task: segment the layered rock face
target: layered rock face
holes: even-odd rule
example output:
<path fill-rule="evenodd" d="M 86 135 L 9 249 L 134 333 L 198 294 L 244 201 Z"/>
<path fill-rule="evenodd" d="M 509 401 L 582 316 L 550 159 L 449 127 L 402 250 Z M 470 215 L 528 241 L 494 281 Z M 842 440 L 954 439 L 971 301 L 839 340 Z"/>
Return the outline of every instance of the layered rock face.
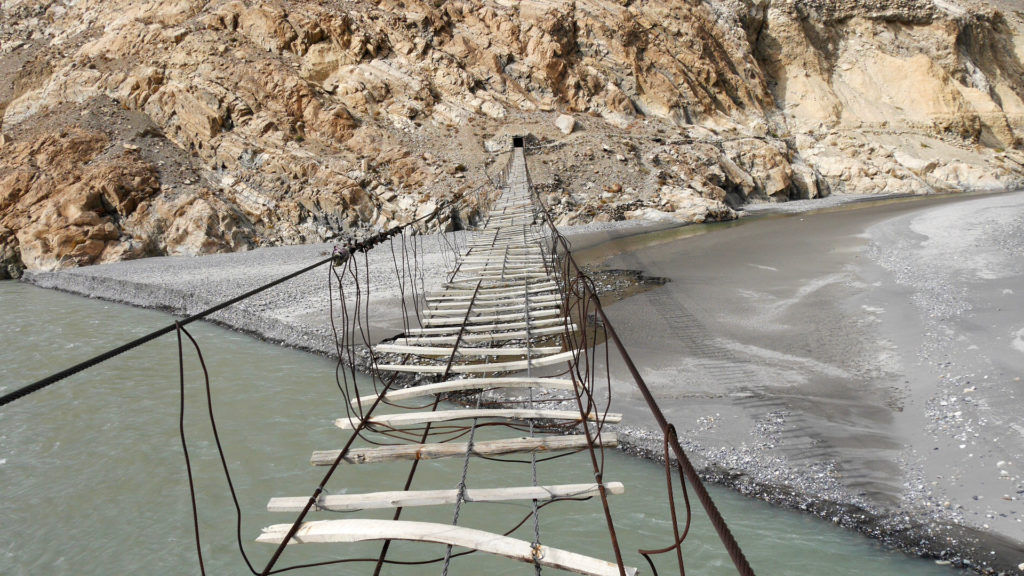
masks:
<path fill-rule="evenodd" d="M 1021 63 L 1021 11 L 1005 14 L 984 3 L 933 2 L 922 0 L 840 2 L 815 0 L 781 2 L 765 2 L 753 27 L 753 46 L 800 155 L 842 191 L 914 193 L 928 190 L 995 189 L 1018 185 L 1024 117 L 1024 68 Z"/>
<path fill-rule="evenodd" d="M 1019 14 L 971 3 L 857 0 L 616 1 L 396 0 L 337 2 L 309 0 L 17 1 L 5 3 L 0 41 L 0 267 L 57 268 L 153 254 L 190 254 L 331 239 L 393 226 L 432 212 L 442 199 L 462 195 L 470 200 L 443 215 L 445 226 L 459 227 L 478 219 L 485 186 L 496 173 L 508 133 L 530 133 L 536 149 L 535 178 L 563 223 L 635 218 L 693 221 L 730 218 L 744 202 L 811 198 L 832 193 L 894 193 L 1020 185 L 1023 158 L 1019 151 L 1024 105 Z"/>

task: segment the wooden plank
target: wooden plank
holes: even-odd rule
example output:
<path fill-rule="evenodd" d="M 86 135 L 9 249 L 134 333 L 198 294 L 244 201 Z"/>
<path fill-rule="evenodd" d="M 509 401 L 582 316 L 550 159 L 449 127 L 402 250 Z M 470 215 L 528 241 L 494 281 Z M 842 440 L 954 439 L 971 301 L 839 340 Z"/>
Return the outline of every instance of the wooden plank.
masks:
<path fill-rule="evenodd" d="M 539 241 L 531 242 L 529 246 L 524 245 L 521 238 L 515 241 L 503 240 L 499 241 L 496 237 L 486 239 L 482 242 L 473 242 L 467 245 L 469 249 L 466 254 L 471 253 L 476 256 L 483 255 L 506 255 L 520 257 L 528 257 L 546 255 L 550 254 L 551 250 L 546 247 L 546 241 L 549 239 L 545 237 L 543 242 Z"/>
<path fill-rule="evenodd" d="M 524 284 L 523 280 L 536 279 L 546 279 L 551 275 L 547 269 L 532 267 L 517 270 L 509 269 L 504 269 L 494 268 L 473 270 L 459 269 L 454 280 L 441 286 L 463 282 L 473 282 L 475 287 L 475 282 L 479 280 L 490 283 L 501 282 L 520 284 Z"/>
<path fill-rule="evenodd" d="M 530 233 L 529 229 L 533 225 L 523 222 L 518 225 L 504 225 L 500 227 L 493 227 L 482 234 L 478 237 L 470 239 L 467 243 L 468 245 L 479 244 L 483 247 L 489 247 L 492 239 L 510 234 L 517 234 L 522 237 L 524 227 L 527 228 L 527 233 Z M 514 248 L 520 249 L 537 248 L 536 243 L 525 244 L 520 241 L 518 244 L 513 245 Z M 549 234 L 546 231 L 540 238 L 547 241 L 550 237 Z M 500 216 L 494 216 L 491 221 L 495 223 Z M 522 219 L 522 216 L 516 215 L 508 215 L 511 217 Z"/>
<path fill-rule="evenodd" d="M 385 399 L 389 401 L 399 401 L 432 395 L 459 391 L 499 389 L 504 388 L 524 388 L 566 390 L 574 390 L 573 380 L 530 377 L 500 377 L 498 378 L 468 378 L 410 387 L 386 392 Z M 354 406 L 361 404 L 368 405 L 378 398 L 376 394 L 372 394 L 352 399 L 350 403 Z"/>
<path fill-rule="evenodd" d="M 483 282 L 485 288 L 508 285 L 520 286 L 525 285 L 527 281 L 535 281 L 551 278 L 551 273 L 543 268 L 534 268 L 522 270 L 503 270 L 499 268 L 486 270 L 465 270 L 459 269 L 451 281 L 441 284 L 442 288 L 458 288 L 457 284 L 464 283 L 471 283 L 474 287 L 477 281 Z"/>
<path fill-rule="evenodd" d="M 495 259 L 484 265 L 470 266 L 463 266 L 459 268 L 459 273 L 472 272 L 487 272 L 508 273 L 506 274 L 525 272 L 537 272 L 546 273 L 546 268 L 541 264 L 515 264 L 504 261 L 500 259 Z"/>
<path fill-rule="evenodd" d="M 464 317 L 453 317 L 421 318 L 421 324 L 426 327 L 447 326 L 467 324 L 478 324 L 484 322 L 490 323 L 509 320 L 526 319 L 527 315 L 531 318 L 546 318 L 554 316 L 559 316 L 562 312 L 558 309 L 548 309 L 535 312 L 527 312 L 525 311 L 507 314 L 496 314 Z"/>
<path fill-rule="evenodd" d="M 521 246 L 521 241 L 516 242 L 508 241 L 499 243 L 497 241 L 492 245 L 491 241 L 484 241 L 486 242 L 470 243 L 467 245 L 470 249 L 483 250 L 490 249 L 493 251 L 503 251 L 507 250 L 509 254 L 522 255 L 532 255 L 543 254 L 547 251 L 535 246 L 525 247 Z M 520 243 L 520 246 L 515 245 Z"/>
<path fill-rule="evenodd" d="M 509 332 L 486 333 L 474 334 L 463 334 L 461 341 L 467 343 L 499 342 L 518 339 L 524 339 L 528 336 L 534 337 L 549 336 L 560 334 L 567 328 L 563 325 L 541 328 L 533 328 L 528 332 L 524 330 Z M 411 338 L 397 338 L 393 343 L 410 345 L 453 344 L 457 341 L 457 335 L 444 335 L 440 336 L 422 336 Z M 568 330 L 572 332 L 577 329 L 576 324 L 568 325 Z"/>
<path fill-rule="evenodd" d="M 463 289 L 475 287 L 477 282 L 484 282 L 488 288 L 498 288 L 505 289 L 511 286 L 525 286 L 524 280 L 546 278 L 550 276 L 546 272 L 542 273 L 520 274 L 506 276 L 496 275 L 471 276 L 447 282 L 441 284 L 442 288 Z"/>
<path fill-rule="evenodd" d="M 533 256 L 510 256 L 504 257 L 500 254 L 488 255 L 478 251 L 460 258 L 460 262 L 467 263 L 491 262 L 497 259 L 501 259 L 506 262 L 520 264 L 520 263 L 543 264 L 549 264 L 555 261 L 554 257 L 541 255 Z"/>
<path fill-rule="evenodd" d="M 492 212 L 486 223 L 487 228 L 491 228 L 495 234 L 517 234 L 521 236 L 525 230 L 527 233 L 531 233 L 538 219 L 532 210 L 528 210 L 518 206 L 514 206 L 506 209 L 503 209 L 497 213 Z"/>
<path fill-rule="evenodd" d="M 527 306 L 524 300 L 524 303 L 489 307 L 473 307 L 473 312 L 479 314 L 484 314 L 515 310 L 526 310 Z M 437 309 L 433 308 L 424 310 L 422 314 L 426 316 L 447 316 L 460 315 L 465 316 L 468 309 L 466 306 L 460 309 L 456 308 L 452 309 Z M 529 307 L 530 310 L 543 310 L 560 309 L 561 300 L 545 303 L 534 303 L 531 299 Z"/>
<path fill-rule="evenodd" d="M 505 299 L 511 297 L 523 295 L 526 285 L 520 285 L 512 289 L 502 287 L 494 290 L 501 290 L 490 293 L 485 292 L 477 295 L 477 301 L 483 302 L 489 300 Z M 444 292 L 434 294 L 425 298 L 427 302 L 436 302 L 458 300 L 463 300 L 471 297 L 474 290 L 449 289 Z M 547 295 L 558 294 L 561 289 L 559 285 L 552 283 L 535 288 L 532 284 L 530 291 L 531 296 L 536 294 L 541 295 Z"/>
<path fill-rule="evenodd" d="M 467 454 L 467 443 L 450 443 L 407 444 L 369 448 L 350 449 L 343 461 L 352 464 L 378 463 L 400 460 L 429 460 L 460 456 Z M 494 456 L 517 453 L 547 452 L 585 449 L 588 445 L 586 435 L 566 435 L 560 436 L 526 437 L 474 442 L 472 456 Z M 331 466 L 338 457 L 340 450 L 315 451 L 311 458 L 311 464 L 321 466 Z M 617 436 L 613 433 L 603 433 L 600 437 L 600 446 L 613 447 L 617 446 Z"/>
<path fill-rule="evenodd" d="M 467 325 L 464 331 L 471 332 L 490 332 L 502 330 L 508 330 L 525 329 L 528 324 L 524 321 L 522 322 L 509 322 L 479 325 Z M 412 336 L 437 334 L 447 334 L 458 333 L 460 326 L 447 326 L 449 327 L 425 328 L 411 328 L 405 332 Z M 559 318 L 539 319 L 531 319 L 528 326 L 535 327 L 542 327 L 556 325 L 562 325 L 566 322 L 565 318 L 557 317 Z"/>
<path fill-rule="evenodd" d="M 514 361 L 495 363 L 465 364 L 454 364 L 449 367 L 442 365 L 377 365 L 377 369 L 381 371 L 404 372 L 410 372 L 426 374 L 443 374 L 447 371 L 456 374 L 521 371 L 530 368 L 536 368 L 550 366 L 565 361 L 570 361 L 574 356 L 574 351 L 567 351 L 558 354 Z"/>
<path fill-rule="evenodd" d="M 390 426 L 401 426 L 471 419 L 530 420 L 558 420 L 578 422 L 582 420 L 579 411 L 514 408 L 510 409 L 462 409 L 396 413 L 372 416 L 369 420 L 370 424 Z M 595 422 L 603 417 L 605 423 L 620 423 L 623 415 L 615 413 L 600 414 L 590 413 L 586 416 L 588 421 Z M 360 420 L 347 418 L 335 419 L 335 424 L 338 428 L 348 430 L 357 427 Z"/>
<path fill-rule="evenodd" d="M 539 259 L 527 261 L 514 261 L 510 258 L 500 255 L 495 255 L 480 261 L 472 261 L 464 259 L 460 259 L 462 265 L 459 270 L 492 271 L 497 270 L 532 271 L 543 270 L 546 268 L 543 261 Z"/>
<path fill-rule="evenodd" d="M 521 296 L 498 296 L 496 297 L 478 297 L 475 301 L 469 297 L 463 297 L 434 301 L 429 301 L 428 306 L 432 309 L 459 308 L 465 310 L 471 301 L 476 305 L 495 305 L 508 303 L 512 304 L 525 302 L 525 297 Z M 539 293 L 531 294 L 530 299 L 531 303 L 536 302 L 541 303 L 562 302 L 562 296 L 556 292 L 547 291 L 547 293 Z"/>
<path fill-rule="evenodd" d="M 538 217 L 533 211 L 522 207 L 516 206 L 501 213 L 492 215 L 486 224 L 490 228 L 494 228 L 498 234 L 513 235 L 523 236 L 524 231 L 530 234 L 534 234 L 535 223 L 539 221 Z M 544 238 L 548 238 L 545 234 Z"/>
<path fill-rule="evenodd" d="M 499 280 L 507 283 L 511 283 L 522 284 L 519 280 L 530 279 L 540 279 L 549 277 L 548 271 L 544 270 L 525 272 L 512 272 L 502 273 L 500 269 L 484 273 L 475 273 L 474 275 L 451 282 L 442 284 L 442 287 L 449 287 L 458 288 L 457 284 L 473 282 L 474 283 L 479 280 L 492 281 Z"/>
<path fill-rule="evenodd" d="M 501 258 L 499 255 L 494 257 L 475 257 L 471 259 L 467 257 L 460 260 L 462 266 L 460 270 L 467 268 L 472 268 L 492 270 L 503 265 L 515 268 L 532 268 L 535 270 L 546 270 L 553 266 L 555 263 L 552 259 L 539 257 L 526 259 L 522 258 Z"/>
<path fill-rule="evenodd" d="M 511 296 L 521 296 L 526 288 L 525 284 L 523 287 L 512 289 L 500 287 L 496 288 L 490 288 L 482 287 L 476 296 L 480 297 Z M 426 295 L 427 299 L 449 299 L 456 297 L 472 296 L 474 293 L 474 289 L 449 289 L 438 292 L 431 292 Z M 528 289 L 530 294 L 542 292 L 547 292 L 559 288 L 559 285 L 554 281 L 530 283 Z"/>
<path fill-rule="evenodd" d="M 535 304 L 531 301 L 530 306 L 512 304 L 503 306 L 485 307 L 480 307 L 474 306 L 470 318 L 479 317 L 484 317 L 501 313 L 511 314 L 513 311 L 525 316 L 528 311 L 533 318 L 539 316 L 534 312 L 561 311 L 561 301 L 552 302 L 545 304 Z M 460 318 L 465 317 L 467 312 L 467 308 L 457 309 L 435 309 L 431 308 L 421 311 L 421 317 L 432 318 L 449 318 L 453 317 Z"/>
<path fill-rule="evenodd" d="M 472 299 L 467 298 L 462 300 L 451 300 L 440 302 L 433 302 L 429 305 L 431 310 L 452 310 L 457 309 L 465 311 Z M 526 299 L 522 297 L 503 297 L 503 298 L 479 300 L 474 301 L 474 306 L 479 305 L 486 305 L 493 306 L 506 304 L 510 306 L 520 305 L 525 303 Z M 561 303 L 563 299 L 559 294 L 548 294 L 547 295 L 533 296 L 528 300 L 532 304 L 542 304 Z"/>
<path fill-rule="evenodd" d="M 618 565 L 603 560 L 543 545 L 535 552 L 530 542 L 480 530 L 438 523 L 394 520 L 344 519 L 304 522 L 299 528 L 289 545 L 299 543 L 349 543 L 382 540 L 397 540 L 436 543 L 475 550 L 532 564 L 536 562 L 542 566 L 569 571 L 589 576 L 619 576 Z M 279 524 L 264 528 L 256 542 L 281 544 L 291 528 L 292 524 Z M 635 576 L 637 569 L 630 567 L 626 569 L 627 576 Z"/>
<path fill-rule="evenodd" d="M 454 504 L 458 497 L 458 489 L 393 491 L 353 494 L 321 494 L 313 510 L 348 512 L 371 509 L 441 505 Z M 542 502 L 560 498 L 584 498 L 600 495 L 597 483 L 573 484 L 492 488 L 468 488 L 463 496 L 467 502 L 498 502 L 516 500 L 536 500 Z M 277 497 L 270 500 L 267 506 L 268 512 L 300 512 L 309 500 L 308 496 L 298 497 Z M 604 488 L 607 495 L 621 495 L 626 491 L 622 482 L 605 482 Z"/>
<path fill-rule="evenodd" d="M 562 351 L 562 346 L 527 347 L 504 348 L 481 348 L 459 347 L 456 353 L 457 356 L 523 356 L 528 354 L 552 354 Z M 375 352 L 390 353 L 406 353 L 425 356 L 450 356 L 454 349 L 450 347 L 421 346 L 392 344 L 380 344 L 374 347 Z"/>
<path fill-rule="evenodd" d="M 550 236 L 546 234 L 542 235 L 533 234 L 528 231 L 525 236 L 521 228 L 517 230 L 513 229 L 499 232 L 494 238 L 494 245 L 499 246 L 512 248 L 525 246 L 532 247 L 536 247 L 539 245 L 543 245 L 550 240 Z"/>

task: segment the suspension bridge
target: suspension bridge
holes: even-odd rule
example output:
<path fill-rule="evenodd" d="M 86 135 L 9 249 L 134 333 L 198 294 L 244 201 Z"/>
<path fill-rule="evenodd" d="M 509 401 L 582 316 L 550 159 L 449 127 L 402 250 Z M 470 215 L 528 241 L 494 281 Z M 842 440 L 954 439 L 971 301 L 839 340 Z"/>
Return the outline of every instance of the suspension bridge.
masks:
<path fill-rule="evenodd" d="M 402 294 L 405 328 L 399 336 L 372 343 L 367 331 L 368 269 L 366 294 L 360 294 L 356 255 L 400 237 L 403 247 L 416 228 L 463 198 L 455 199 L 424 218 L 345 246 L 321 261 L 1 397 L 1 406 L 168 333 L 178 331 L 180 357 L 183 333 L 199 348 L 184 326 L 295 277 L 328 265 L 337 284 L 339 313 L 331 311 L 339 360 L 339 384 L 346 410 L 333 423 L 344 435 L 324 438 L 341 446 L 313 451 L 309 461 L 325 471 L 312 494 L 283 494 L 269 499 L 267 511 L 289 516 L 290 520 L 265 527 L 255 540 L 275 547 L 264 567 L 256 568 L 239 539 L 239 550 L 253 574 L 268 575 L 303 566 L 277 567 L 290 546 L 319 544 L 339 547 L 339 559 L 315 565 L 355 561 L 372 563 L 375 576 L 387 565 L 436 563 L 445 576 L 452 564 L 468 554 L 502 556 L 531 566 L 535 574 L 549 568 L 584 575 L 633 576 L 641 571 L 625 562 L 609 501 L 630 489 L 624 478 L 605 478 L 605 450 L 617 447 L 617 435 L 608 427 L 622 422 L 622 415 L 611 412 L 611 376 L 597 357 L 616 351 L 650 410 L 651 419 L 662 433 L 667 484 L 666 505 L 670 528 L 662 548 L 638 551 L 656 575 L 655 555 L 671 554 L 684 574 L 682 545 L 690 529 L 690 491 L 695 493 L 740 575 L 754 573 L 711 499 L 601 306 L 594 284 L 580 267 L 532 186 L 522 138 L 516 136 L 481 227 L 452 249 L 456 256 L 438 290 L 415 292 L 415 281 L 409 282 L 417 326 L 412 323 Z M 602 516 L 608 539 L 604 556 L 578 554 L 559 543 L 559 534 L 542 532 L 542 509 L 558 502 L 560 515 L 572 514 L 565 506 L 587 507 Z M 361 467 L 408 463 L 403 482 L 384 491 L 353 493 L 338 490 L 340 472 L 358 474 Z M 530 513 L 510 529 L 460 524 L 465 508 L 516 501 L 526 503 Z M 529 481 L 510 485 L 481 485 L 473 476 L 482 467 L 529 467 Z M 421 543 L 437 553 L 431 559 L 412 563 L 389 558 L 392 542 Z M 416 475 L 425 461 L 438 461 L 456 472 L 455 484 L 425 485 Z M 571 483 L 546 483 L 544 473 L 564 455 L 585 455 L 570 461 L 579 480 Z M 444 510 L 445 522 L 402 519 L 404 510 L 427 507 Z M 345 544 L 381 542 L 374 558 L 346 558 Z M 685 509 L 680 519 L 670 470 L 678 469 Z M 358 385 L 355 369 L 361 357 L 373 389 Z M 230 474 L 218 437 L 217 444 L 230 487 Z M 201 572 L 202 560 L 198 522 L 194 522 Z M 390 519 L 380 519 L 380 510 L 391 511 Z M 408 258 L 395 268 L 405 272 Z M 488 478 L 515 477 L 499 472 Z"/>
<path fill-rule="evenodd" d="M 278 555 L 288 543 L 346 543 L 380 540 L 386 543 L 378 559 L 378 573 L 391 541 L 415 541 L 443 545 L 438 560 L 447 575 L 455 548 L 506 557 L 542 568 L 554 568 L 580 574 L 633 576 L 639 569 L 624 564 L 607 499 L 628 489 L 622 482 L 604 478 L 602 450 L 617 446 L 617 436 L 605 427 L 622 421 L 595 392 L 596 377 L 588 370 L 593 346 L 609 336 L 593 312 L 597 299 L 532 188 L 521 138 L 516 138 L 501 179 L 500 192 L 483 225 L 460 251 L 441 290 L 422 295 L 418 327 L 408 327 L 400 337 L 373 346 L 371 373 L 384 384 L 373 393 L 350 399 L 351 412 L 335 422 L 336 427 L 354 432 L 345 448 L 313 452 L 311 464 L 332 468 L 407 460 L 412 462 L 404 490 L 334 495 L 319 490 L 309 497 L 281 497 L 270 500 L 268 510 L 300 513 L 294 522 L 268 526 L 256 540 L 279 545 Z M 543 503 L 596 498 L 603 511 L 610 536 L 607 559 L 587 556 L 558 547 L 557 538 L 541 533 L 538 517 Z M 458 525 L 464 505 L 512 500 L 531 501 L 534 530 L 529 540 Z M 524 463 L 500 459 L 510 455 L 526 456 L 532 472 L 529 485 L 475 487 L 469 471 L 482 464 L 501 467 Z M 562 452 L 588 452 L 591 469 L 580 470 L 580 478 L 592 481 L 569 484 L 543 484 L 539 464 Z M 448 458 L 462 471 L 457 484 L 409 491 L 419 461 Z M 417 506 L 449 506 L 451 523 L 401 521 L 402 509 Z M 358 511 L 393 507 L 393 519 L 308 519 L 318 512 Z M 483 390 L 515 390 L 523 400 L 482 407 Z M 753 573 L 721 521 L 740 573 Z M 476 434 L 484 424 L 505 429 L 503 437 L 480 440 Z M 415 374 L 420 385 L 394 389 L 397 374 Z M 462 406 L 439 410 L 441 398 L 462 393 Z M 675 522 L 674 544 L 662 550 L 642 551 L 651 554 L 678 550 L 684 536 Z M 672 430 L 666 426 L 666 441 L 681 453 Z M 452 441 L 452 423 L 462 422 L 454 436 L 466 441 Z M 548 407 L 559 394 L 563 400 L 558 409 Z M 364 447 L 354 440 L 367 440 L 375 434 L 379 437 Z M 399 441 L 380 446 L 380 436 Z"/>

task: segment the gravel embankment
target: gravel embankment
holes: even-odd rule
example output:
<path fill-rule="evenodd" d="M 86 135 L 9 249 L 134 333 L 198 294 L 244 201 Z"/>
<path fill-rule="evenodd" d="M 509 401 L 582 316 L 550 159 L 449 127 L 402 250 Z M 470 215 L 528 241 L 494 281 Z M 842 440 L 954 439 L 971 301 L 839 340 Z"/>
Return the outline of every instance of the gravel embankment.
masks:
<path fill-rule="evenodd" d="M 191 315 L 329 257 L 334 249 L 332 243 L 296 246 L 263 248 L 245 252 L 192 257 L 158 257 L 52 272 L 26 272 L 25 280 L 39 286 L 142 307 L 164 310 L 179 316 Z M 327 292 L 330 266 L 325 264 L 317 269 L 279 285 L 211 316 L 210 320 L 227 327 L 258 336 L 266 340 L 322 354 L 333 354 L 335 346 L 329 318 Z M 394 256 L 388 243 L 355 258 L 362 286 L 369 286 L 374 304 L 374 326 L 380 329 L 400 331 L 400 266 L 396 270 L 395 255 L 401 258 L 402 242 L 396 238 Z M 441 282 L 446 266 L 445 243 L 436 236 L 421 236 L 416 241 L 416 253 L 424 288 L 433 289 Z M 463 242 L 467 233 L 445 234 L 448 242 Z M 410 238 L 405 247 L 413 255 L 413 242 Z M 347 301 L 354 303 L 353 294 L 347 294 Z"/>

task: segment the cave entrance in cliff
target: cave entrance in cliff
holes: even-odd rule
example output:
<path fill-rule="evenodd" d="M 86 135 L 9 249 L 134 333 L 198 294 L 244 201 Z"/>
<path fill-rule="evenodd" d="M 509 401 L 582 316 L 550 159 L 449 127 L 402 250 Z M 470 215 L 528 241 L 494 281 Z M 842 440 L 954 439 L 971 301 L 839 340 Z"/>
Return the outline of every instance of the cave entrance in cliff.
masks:
<path fill-rule="evenodd" d="M 513 136 L 512 139 L 513 148 L 524 148 L 524 137 L 520 136 Z"/>

